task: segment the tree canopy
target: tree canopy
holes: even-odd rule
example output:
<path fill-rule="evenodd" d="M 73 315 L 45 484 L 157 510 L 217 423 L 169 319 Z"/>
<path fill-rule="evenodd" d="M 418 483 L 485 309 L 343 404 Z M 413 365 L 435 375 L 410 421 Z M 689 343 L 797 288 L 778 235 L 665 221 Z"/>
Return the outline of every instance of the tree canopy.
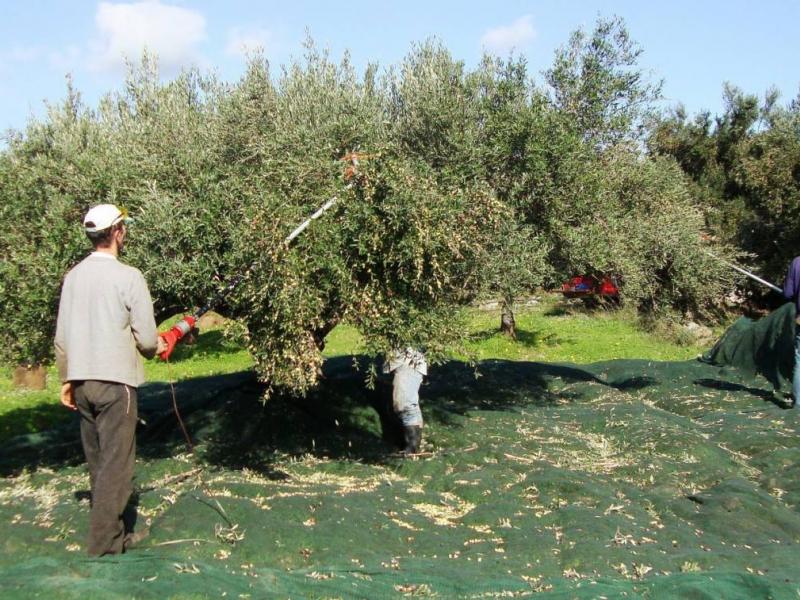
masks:
<path fill-rule="evenodd" d="M 799 97 L 782 106 L 775 90 L 768 91 L 762 100 L 731 85 L 726 85 L 723 91 L 725 111 L 714 119 L 706 112 L 690 118 L 681 106 L 657 121 L 647 142 L 652 154 L 673 157 L 690 179 L 690 189 L 697 205 L 703 212 L 708 232 L 723 241 L 738 247 L 749 255 L 749 262 L 765 276 L 780 282 L 800 243 L 800 101 Z"/>
<path fill-rule="evenodd" d="M 48 361 L 61 278 L 89 249 L 79 223 L 87 208 L 102 201 L 125 205 L 135 217 L 125 259 L 145 273 L 161 319 L 203 304 L 237 274 L 246 276 L 219 309 L 237 322 L 263 381 L 303 393 L 316 383 L 325 335 L 339 322 L 350 321 L 363 334 L 367 351 L 376 355 L 403 344 L 425 348 L 434 362 L 447 356 L 466 336 L 459 310 L 483 294 L 499 295 L 511 303 L 516 295 L 577 273 L 617 275 L 626 301 L 645 311 L 674 310 L 702 312 L 715 305 L 731 275 L 701 250 L 705 213 L 694 201 L 692 187 L 673 158 L 644 154 L 638 131 L 659 90 L 635 67 L 639 51 L 620 21 L 600 22 L 590 37 L 578 32 L 558 55 L 543 87 L 529 74 L 525 58 L 487 56 L 472 70 L 434 39 L 415 45 L 400 64 L 380 72 L 375 65 L 358 74 L 346 55 L 337 62 L 309 41 L 305 56 L 274 73 L 263 57 L 254 56 L 240 81 L 227 84 L 194 69 L 163 82 L 150 55 L 132 66 L 124 88 L 107 95 L 96 108 L 86 107 L 70 85 L 66 99 L 14 137 L 0 157 L 0 247 L 6 259 L 0 267 L 0 348 L 5 361 L 39 363 Z M 288 247 L 282 241 L 292 228 L 333 195 L 339 199 L 334 209 Z M 740 176 L 747 186 L 766 185 L 755 162 Z M 354 152 L 361 157 L 354 177 L 345 177 L 345 156 Z M 727 242 L 714 250 L 729 257 L 736 250 Z"/>

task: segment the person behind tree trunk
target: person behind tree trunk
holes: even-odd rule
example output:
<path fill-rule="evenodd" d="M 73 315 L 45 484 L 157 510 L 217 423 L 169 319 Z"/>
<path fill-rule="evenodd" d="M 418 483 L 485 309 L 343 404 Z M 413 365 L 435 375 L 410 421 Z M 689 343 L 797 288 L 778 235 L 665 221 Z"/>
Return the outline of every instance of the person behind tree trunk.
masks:
<path fill-rule="evenodd" d="M 135 431 L 137 420 L 137 387 L 145 381 L 141 356 L 151 358 L 165 349 L 163 341 L 158 335 L 149 290 L 141 271 L 117 261 L 125 243 L 127 217 L 116 205 L 102 204 L 89 210 L 84 219 L 85 231 L 95 250 L 65 275 L 61 293 L 55 338 L 56 363 L 62 383 L 61 403 L 80 414 L 81 439 L 90 474 L 91 498 L 90 522 L 87 552 L 92 556 L 122 553 L 136 538 L 123 516 L 131 494 L 135 455 Z"/>
<path fill-rule="evenodd" d="M 800 256 L 794 258 L 789 267 L 783 286 L 783 293 L 785 298 L 794 302 L 800 317 Z M 800 398 L 800 329 L 796 329 L 795 344 L 795 364 L 793 374 L 792 390 L 793 406 L 798 409 Z"/>
<path fill-rule="evenodd" d="M 419 452 L 422 440 L 423 419 L 419 403 L 419 389 L 423 379 L 427 374 L 427 364 L 423 353 L 412 348 L 408 348 L 404 350 L 395 350 L 387 358 L 383 367 L 383 373 L 393 373 L 393 389 L 392 402 L 393 410 L 400 420 L 403 427 L 404 446 L 402 451 L 407 454 L 415 454 Z"/>

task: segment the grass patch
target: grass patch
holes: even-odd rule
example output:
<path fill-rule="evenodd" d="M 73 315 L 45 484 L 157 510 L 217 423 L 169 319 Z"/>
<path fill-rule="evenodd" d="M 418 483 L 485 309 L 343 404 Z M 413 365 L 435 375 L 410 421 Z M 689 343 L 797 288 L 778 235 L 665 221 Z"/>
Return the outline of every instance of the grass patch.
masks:
<path fill-rule="evenodd" d="M 517 339 L 513 340 L 499 332 L 500 310 L 466 309 L 470 338 L 467 349 L 481 359 L 495 359 L 546 362 L 568 362 L 586 364 L 607 360 L 637 358 L 651 360 L 675 361 L 692 359 L 705 350 L 705 346 L 679 344 L 665 336 L 642 330 L 634 312 L 630 310 L 587 309 L 580 303 L 564 302 L 559 295 L 544 295 L 537 304 L 519 307 L 516 311 Z M 325 356 L 329 357 L 358 353 L 361 346 L 361 336 L 354 327 L 344 324 L 333 330 L 326 340 Z"/>
<path fill-rule="evenodd" d="M 643 330 L 638 326 L 635 313 L 628 310 L 587 310 L 578 304 L 562 302 L 558 296 L 544 296 L 538 305 L 521 307 L 515 312 L 517 339 L 513 340 L 499 332 L 500 310 L 482 311 L 471 309 L 469 318 L 471 337 L 469 348 L 480 359 L 497 358 L 511 360 L 588 364 L 607 360 L 635 358 L 666 361 L 687 360 L 695 357 L 706 348 L 701 346 L 683 345 Z"/>
<path fill-rule="evenodd" d="M 55 368 L 48 369 L 47 386 L 45 390 L 37 391 L 21 389 L 14 389 L 12 382 L 12 371 L 8 368 L 0 369 L 0 442 L 16 435 L 48 429 L 70 417 L 69 412 L 61 406 L 58 399 L 60 386 Z"/>
<path fill-rule="evenodd" d="M 249 369 L 254 363 L 246 350 L 225 340 L 221 330 L 213 329 L 201 334 L 193 346 L 179 345 L 174 352 L 168 364 L 159 359 L 145 361 L 145 377 L 148 382 L 180 381 L 203 377 L 229 374 Z M 55 366 L 49 366 L 47 376 L 47 386 L 45 390 L 37 391 L 14 388 L 12 384 L 12 370 L 8 367 L 0 369 L 0 443 L 14 436 L 48 429 L 72 419 L 73 413 L 60 405 L 59 399 L 60 383 Z M 167 322 L 159 329 L 167 330 L 171 322 Z"/>

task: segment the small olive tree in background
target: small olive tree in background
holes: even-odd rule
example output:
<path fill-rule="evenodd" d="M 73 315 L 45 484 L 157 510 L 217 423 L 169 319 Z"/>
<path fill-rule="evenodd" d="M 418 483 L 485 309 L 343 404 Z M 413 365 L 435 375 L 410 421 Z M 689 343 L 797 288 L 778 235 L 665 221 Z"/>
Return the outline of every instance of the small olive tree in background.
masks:
<path fill-rule="evenodd" d="M 549 284 L 556 286 L 570 275 L 614 275 L 621 285 L 622 299 L 646 313 L 676 312 L 709 316 L 734 275 L 707 254 L 702 244 L 703 216 L 694 203 L 686 181 L 673 162 L 645 155 L 641 143 L 643 131 L 655 111 L 654 102 L 660 97 L 660 82 L 650 82 L 637 63 L 642 51 L 631 38 L 621 18 L 599 19 L 590 35 L 579 29 L 556 54 L 553 65 L 546 73 L 546 89 L 524 84 L 524 61 L 505 61 L 495 101 L 489 104 L 489 116 L 499 112 L 496 125 L 488 117 L 486 130 L 496 132 L 489 146 L 503 149 L 496 154 L 507 161 L 494 177 L 519 216 L 518 220 L 535 228 L 547 251 Z M 712 249 L 719 255 L 730 259 L 734 250 L 722 244 Z"/>
<path fill-rule="evenodd" d="M 623 300 L 635 306 L 642 312 L 662 314 L 672 310 L 688 315 L 709 317 L 732 282 L 732 271 L 706 252 L 710 249 L 718 256 L 730 259 L 735 249 L 718 244 L 710 248 L 702 237 L 704 222 L 702 213 L 695 205 L 680 171 L 672 160 L 641 159 L 631 153 L 622 151 L 606 154 L 583 170 L 575 184 L 597 190 L 583 202 L 570 202 L 552 207 L 555 211 L 552 220 L 560 232 L 559 260 L 576 272 L 618 276 Z"/>
<path fill-rule="evenodd" d="M 485 56 L 478 68 L 471 72 L 435 39 L 414 47 L 388 79 L 389 93 L 390 136 L 401 152 L 427 164 L 439 180 L 466 186 L 486 187 L 506 206 L 505 221 L 501 226 L 498 242 L 489 248 L 480 284 L 481 294 L 500 298 L 502 305 L 501 330 L 511 336 L 515 335 L 513 306 L 516 296 L 540 286 L 549 270 L 540 224 L 526 219 L 519 207 L 526 203 L 529 155 L 538 130 L 543 97 L 533 88 L 528 78 L 524 60 L 511 59 L 507 61 Z"/>

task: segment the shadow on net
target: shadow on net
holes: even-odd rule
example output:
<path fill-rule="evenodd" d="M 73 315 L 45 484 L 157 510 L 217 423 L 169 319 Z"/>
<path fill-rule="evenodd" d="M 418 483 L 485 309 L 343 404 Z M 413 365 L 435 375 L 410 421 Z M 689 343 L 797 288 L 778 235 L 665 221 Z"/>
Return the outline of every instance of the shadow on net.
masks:
<path fill-rule="evenodd" d="M 365 356 L 345 356 L 326 360 L 321 384 L 304 397 L 278 393 L 263 404 L 263 388 L 252 371 L 183 380 L 174 386 L 180 415 L 200 459 L 214 468 L 252 468 L 277 479 L 283 476 L 273 465 L 289 456 L 311 456 L 381 463 L 396 446 L 399 429 L 391 411 L 391 380 L 382 380 L 370 390 L 364 381 L 372 361 Z M 433 367 L 428 383 L 420 390 L 425 417 L 444 426 L 459 427 L 456 417 L 472 410 L 512 410 L 519 407 L 545 407 L 589 399 L 608 387 L 621 390 L 637 389 L 655 383 L 651 378 L 634 376 L 609 382 L 586 368 L 556 364 L 504 361 L 486 361 L 475 367 L 457 360 Z M 0 449 L 0 476 L 41 467 L 57 468 L 83 463 L 78 422 L 71 422 L 44 432 L 13 438 Z M 140 425 L 137 432 L 138 457 L 143 460 L 157 460 L 188 452 L 188 445 L 174 413 L 172 391 L 167 383 L 152 383 L 140 388 Z"/>
<path fill-rule="evenodd" d="M 766 402 L 774 404 L 780 408 L 792 408 L 791 400 L 785 400 L 780 397 L 777 392 L 772 389 L 767 389 L 749 386 L 739 383 L 732 382 L 719 379 L 703 378 L 694 381 L 695 384 L 712 389 L 726 391 L 738 394 L 745 393 L 760 398 Z"/>

